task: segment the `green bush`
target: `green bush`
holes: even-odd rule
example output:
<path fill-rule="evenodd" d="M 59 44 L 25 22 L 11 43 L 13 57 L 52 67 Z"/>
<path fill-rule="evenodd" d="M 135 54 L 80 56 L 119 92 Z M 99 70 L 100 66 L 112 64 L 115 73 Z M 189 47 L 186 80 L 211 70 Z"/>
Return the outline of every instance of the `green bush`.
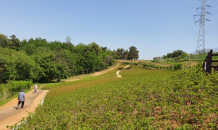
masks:
<path fill-rule="evenodd" d="M 174 70 L 181 70 L 183 65 L 184 64 L 179 63 L 174 65 Z"/>
<path fill-rule="evenodd" d="M 6 87 L 2 84 L 0 84 L 0 94 L 3 94 L 4 93 L 4 89 Z"/>
<path fill-rule="evenodd" d="M 12 82 L 8 82 L 10 83 L 5 85 L 9 88 L 9 91 L 14 92 L 18 92 L 22 90 L 23 89 L 30 89 L 31 85 L 32 85 L 32 81 L 10 81 Z"/>
<path fill-rule="evenodd" d="M 130 64 L 130 62 L 121 62 L 124 64 Z"/>
<path fill-rule="evenodd" d="M 23 89 L 25 90 L 29 90 L 31 87 L 33 83 L 32 81 L 11 81 L 7 84 L 0 84 L 0 104 L 4 103 L 5 101 L 6 100 L 12 97 Z"/>

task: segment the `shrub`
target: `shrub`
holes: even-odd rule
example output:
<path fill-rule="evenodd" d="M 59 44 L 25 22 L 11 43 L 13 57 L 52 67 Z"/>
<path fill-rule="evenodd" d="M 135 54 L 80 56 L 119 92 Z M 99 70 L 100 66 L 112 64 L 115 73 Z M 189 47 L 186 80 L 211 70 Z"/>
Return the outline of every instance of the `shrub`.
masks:
<path fill-rule="evenodd" d="M 183 65 L 184 64 L 179 63 L 174 65 L 174 70 L 181 70 Z"/>
<path fill-rule="evenodd" d="M 0 86 L 0 94 L 3 94 L 5 86 L 2 84 Z"/>
<path fill-rule="evenodd" d="M 30 81 L 11 81 L 7 84 L 0 84 L 0 104 L 1 104 L 7 100 L 7 99 L 12 97 L 23 89 L 25 90 L 29 90 L 31 87 L 33 83 L 32 84 L 32 80 Z"/>

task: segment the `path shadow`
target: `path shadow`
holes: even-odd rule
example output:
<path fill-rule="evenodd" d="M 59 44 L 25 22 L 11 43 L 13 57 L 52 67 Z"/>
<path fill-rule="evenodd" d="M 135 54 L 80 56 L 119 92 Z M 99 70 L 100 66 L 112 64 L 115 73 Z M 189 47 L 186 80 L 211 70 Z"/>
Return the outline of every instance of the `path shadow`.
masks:
<path fill-rule="evenodd" d="M 12 107 L 17 110 L 21 108 L 18 107 Z"/>

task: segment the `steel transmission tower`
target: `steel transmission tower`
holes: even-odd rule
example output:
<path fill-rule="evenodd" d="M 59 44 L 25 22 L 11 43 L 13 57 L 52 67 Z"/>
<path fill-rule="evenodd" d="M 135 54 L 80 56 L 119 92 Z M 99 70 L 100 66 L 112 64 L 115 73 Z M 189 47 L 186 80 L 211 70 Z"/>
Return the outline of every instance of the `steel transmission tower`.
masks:
<path fill-rule="evenodd" d="M 211 13 L 207 12 L 206 11 L 206 7 L 212 7 L 208 5 L 206 5 L 207 0 L 197 0 L 201 2 L 202 2 L 202 6 L 198 7 L 197 10 L 199 10 L 200 8 L 201 11 L 202 12 L 196 15 L 194 15 L 194 17 L 196 16 L 200 16 L 199 20 L 195 21 L 195 25 L 197 22 L 200 22 L 199 26 L 200 26 L 199 30 L 198 39 L 197 43 L 196 52 L 199 52 L 200 54 L 200 50 L 203 50 L 203 54 L 205 51 L 205 21 L 211 21 L 205 18 L 206 17 L 206 13 L 209 14 Z"/>

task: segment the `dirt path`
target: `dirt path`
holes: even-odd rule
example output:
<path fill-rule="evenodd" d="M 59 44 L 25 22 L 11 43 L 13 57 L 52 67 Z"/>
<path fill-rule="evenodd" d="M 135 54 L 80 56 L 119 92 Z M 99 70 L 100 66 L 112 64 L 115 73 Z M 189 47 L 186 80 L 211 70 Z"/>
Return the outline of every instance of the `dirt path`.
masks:
<path fill-rule="evenodd" d="M 103 74 L 116 68 L 121 64 L 119 62 L 117 65 L 109 69 L 104 70 L 99 72 L 95 72 L 94 74 L 90 74 L 94 76 L 99 76 Z"/>
<path fill-rule="evenodd" d="M 6 126 L 8 125 L 10 126 L 15 124 L 17 123 L 18 125 L 23 118 L 27 118 L 29 114 L 28 114 L 29 112 L 33 113 L 35 110 L 35 109 L 39 104 L 43 97 L 48 91 L 49 90 L 37 90 L 37 93 L 33 93 L 33 91 L 28 92 L 26 95 L 26 102 L 25 102 L 23 110 L 22 111 L 19 106 L 19 109 L 16 109 L 18 101 L 17 98 L 14 99 L 10 101 L 6 104 L 0 107 L 0 130 L 7 130 Z"/>
<path fill-rule="evenodd" d="M 89 75 L 96 76 L 99 76 L 103 74 L 116 68 L 121 64 L 119 62 L 117 65 L 109 69 L 104 70 L 99 72 L 95 72 L 95 73 Z M 62 81 L 66 82 L 71 81 L 76 81 L 81 79 L 85 76 L 86 76 L 90 74 L 87 74 L 83 75 L 75 76 L 70 79 L 70 78 Z"/>
<path fill-rule="evenodd" d="M 118 70 L 116 73 L 117 77 L 121 77 L 123 76 L 119 75 L 119 72 L 122 70 Z M 124 69 L 128 68 L 130 65 L 128 65 L 124 67 Z"/>
<path fill-rule="evenodd" d="M 40 104 L 40 102 L 45 94 L 49 91 L 47 90 L 37 90 L 37 92 L 35 95 L 32 90 L 31 92 L 26 93 L 26 101 L 24 105 L 24 109 L 23 110 L 19 109 L 16 109 L 18 101 L 17 98 L 14 99 L 5 104 L 6 105 L 0 106 L 0 130 L 9 130 L 5 127 L 8 125 L 10 126 L 15 124 L 17 123 L 18 125 L 23 118 L 27 118 L 29 114 L 28 114 L 29 112 L 33 113 L 34 112 L 36 107 Z M 120 64 L 119 62 L 117 65 L 109 69 L 104 70 L 99 72 L 94 72 L 96 73 L 90 75 L 94 76 L 99 76 L 118 67 Z M 74 79 L 64 80 L 67 81 L 74 81 L 82 79 L 83 76 L 79 76 L 78 78 Z"/>

